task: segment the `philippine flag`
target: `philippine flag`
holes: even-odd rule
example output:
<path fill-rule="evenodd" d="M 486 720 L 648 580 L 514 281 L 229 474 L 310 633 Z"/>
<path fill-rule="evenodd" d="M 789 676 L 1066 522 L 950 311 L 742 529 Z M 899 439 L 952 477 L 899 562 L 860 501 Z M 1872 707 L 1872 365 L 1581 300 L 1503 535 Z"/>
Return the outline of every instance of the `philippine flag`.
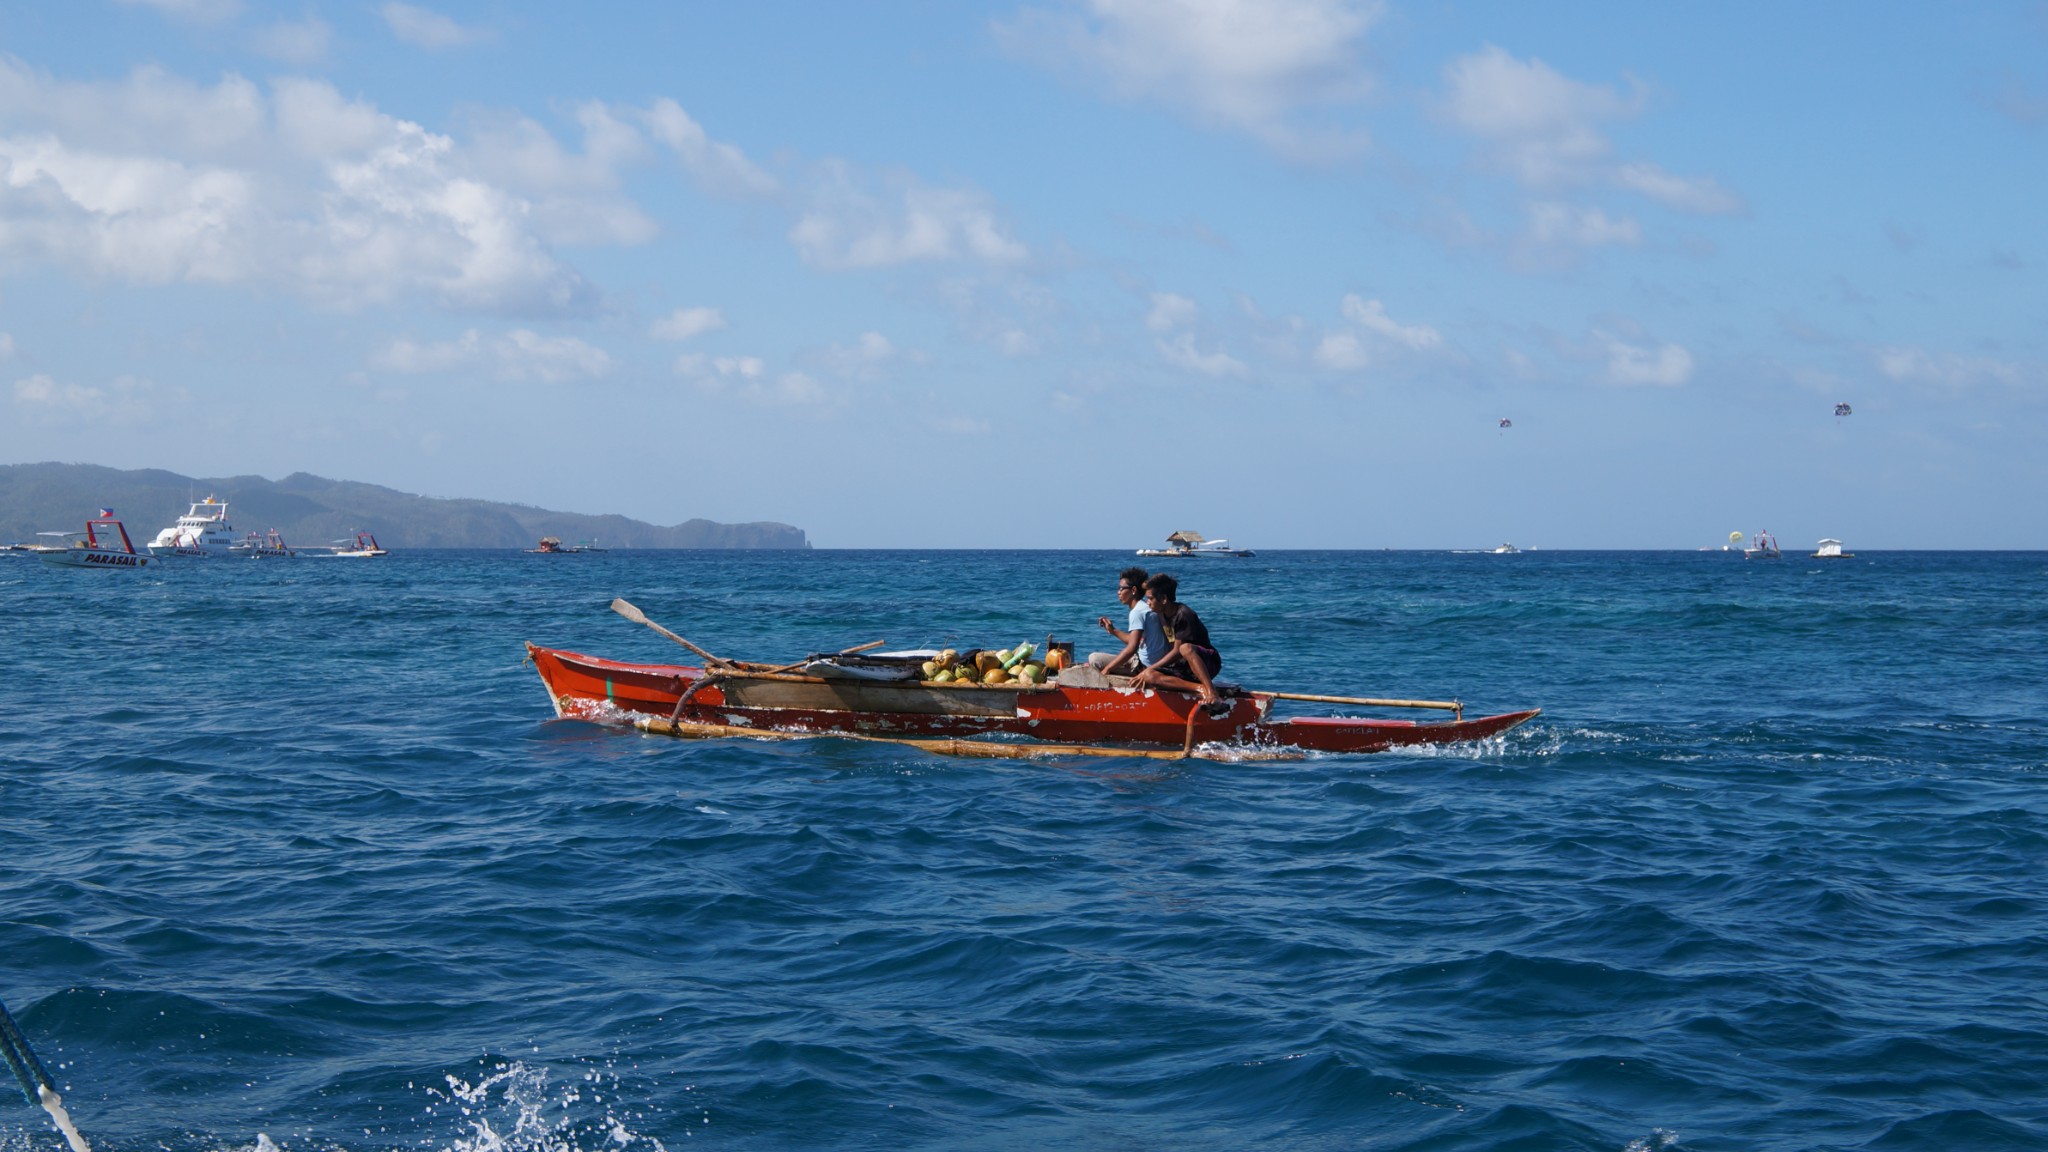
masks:
<path fill-rule="evenodd" d="M 98 510 L 98 516 L 101 518 L 112 518 L 115 512 L 110 508 L 103 507 Z"/>

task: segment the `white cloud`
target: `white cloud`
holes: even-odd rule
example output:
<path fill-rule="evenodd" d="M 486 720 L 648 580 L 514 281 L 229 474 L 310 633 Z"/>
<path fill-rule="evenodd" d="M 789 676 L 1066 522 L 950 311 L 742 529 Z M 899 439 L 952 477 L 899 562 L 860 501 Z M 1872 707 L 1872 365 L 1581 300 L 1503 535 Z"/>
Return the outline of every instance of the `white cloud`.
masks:
<path fill-rule="evenodd" d="M 1648 102 L 1641 84 L 1632 82 L 1628 92 L 1573 80 L 1533 56 L 1525 62 L 1492 45 L 1446 65 L 1443 117 L 1455 128 L 1485 143 L 1491 163 L 1528 189 L 1554 195 L 1564 189 L 1613 188 L 1639 195 L 1679 212 L 1700 215 L 1728 215 L 1742 211 L 1742 200 L 1710 177 L 1681 177 L 1647 161 L 1617 161 L 1603 125 L 1640 116 Z M 1532 207 L 1535 242 L 1584 246 L 1639 242 L 1639 227 L 1626 217 L 1612 221 L 1601 210 L 1544 202 Z"/>
<path fill-rule="evenodd" d="M 755 165 L 735 146 L 710 139 L 702 127 L 673 100 L 662 97 L 639 116 L 651 135 L 674 152 L 686 172 L 702 187 L 715 193 L 737 197 L 765 197 L 774 195 L 779 189 L 778 181 Z"/>
<path fill-rule="evenodd" d="M 893 344 L 878 332 L 870 331 L 862 334 L 854 347 L 842 351 L 846 356 L 869 362 L 884 360 L 896 354 Z"/>
<path fill-rule="evenodd" d="M 876 375 L 883 367 L 901 359 L 905 356 L 888 338 L 876 331 L 863 332 L 851 345 L 834 345 L 817 358 L 819 363 L 839 373 L 868 377 Z"/>
<path fill-rule="evenodd" d="M 827 405 L 829 397 L 824 388 L 813 378 L 803 372 L 788 372 L 775 379 L 772 383 L 753 383 L 742 394 L 752 402 L 769 405 L 821 409 Z"/>
<path fill-rule="evenodd" d="M 1642 242 L 1639 222 L 1627 217 L 1613 218 L 1598 208 L 1583 208 L 1557 202 L 1540 202 L 1529 206 L 1529 238 L 1540 245 L 1568 245 L 1577 247 L 1634 246 Z"/>
<path fill-rule="evenodd" d="M 791 229 L 788 237 L 807 264 L 828 269 L 885 267 L 909 263 L 969 260 L 998 265 L 1014 265 L 1028 258 L 1029 250 L 1007 234 L 983 195 L 972 190 L 932 188 L 905 174 L 887 179 L 880 195 L 863 187 L 847 164 L 829 161 L 814 192 L 812 205 Z"/>
<path fill-rule="evenodd" d="M 418 6 L 394 1 L 381 6 L 380 12 L 394 36 L 401 41 L 427 50 L 443 50 L 468 46 L 488 38 L 488 31 L 463 26 L 448 16 Z"/>
<path fill-rule="evenodd" d="M 1156 345 L 1163 358 L 1171 365 L 1188 371 L 1211 376 L 1236 376 L 1246 374 L 1246 366 L 1240 361 L 1221 350 L 1205 353 L 1196 348 L 1194 334 L 1183 332 L 1171 338 L 1156 341 Z"/>
<path fill-rule="evenodd" d="M 1366 141 L 1361 130 L 1338 123 L 1313 121 L 1313 113 L 1353 105 L 1369 94 L 1374 82 L 1361 60 L 1362 41 L 1384 11 L 1378 0 L 1084 0 L 1063 10 L 1031 10 L 997 31 L 1014 49 L 1059 67 L 1076 66 L 1108 82 L 1123 97 L 1157 102 L 1194 120 L 1249 134 L 1283 155 L 1301 159 L 1323 159 L 1355 153 Z"/>
<path fill-rule="evenodd" d="M 349 308 L 425 292 L 452 309 L 512 315 L 580 314 L 595 306 L 596 291 L 553 251 L 556 244 L 636 244 L 650 239 L 657 229 L 621 191 L 624 170 L 653 154 L 631 111 L 588 103 L 576 111 L 583 147 L 571 152 L 539 125 L 519 117 L 482 118 L 477 137 L 466 144 L 344 97 L 326 82 L 290 77 L 274 82 L 268 95 L 238 76 L 204 87 L 150 68 L 106 83 L 59 82 L 0 57 L 0 255 L 0 259 L 42 262 L 93 278 L 146 283 L 195 282 L 276 286 L 323 304 Z"/>
<path fill-rule="evenodd" d="M 1700 215 L 1730 215 L 1742 211 L 1742 201 L 1709 177 L 1680 177 L 1666 172 L 1657 165 L 1645 162 L 1621 165 L 1614 173 L 1614 180 L 1619 185 L 1679 211 Z"/>
<path fill-rule="evenodd" d="M 61 81 L 34 71 L 18 61 L 0 55 L 0 119 L 14 135 L 50 135 L 74 149 L 115 153 L 154 153 L 199 162 L 252 161 L 263 156 L 268 110 L 259 87 L 231 73 L 209 88 L 153 67 L 139 67 L 123 79 L 91 82 Z"/>
<path fill-rule="evenodd" d="M 1607 353 L 1607 374 L 1610 382 L 1622 385 L 1643 385 L 1661 387 L 1677 387 L 1689 382 L 1694 370 L 1694 357 L 1680 345 L 1668 343 L 1656 348 L 1626 344 L 1612 337 L 1603 337 Z"/>
<path fill-rule="evenodd" d="M 144 422 L 156 415 L 152 400 L 156 387 L 149 381 L 126 375 L 116 378 L 108 389 L 58 381 L 47 374 L 38 373 L 15 381 L 12 388 L 15 408 L 27 418 L 52 423 L 106 421 L 128 424 Z"/>
<path fill-rule="evenodd" d="M 1340 371 L 1355 371 L 1366 367 L 1370 362 L 1370 357 L 1365 349 L 1364 342 L 1357 334 L 1349 332 L 1333 332 L 1325 335 L 1319 343 L 1313 355 L 1314 362 L 1323 367 Z"/>
<path fill-rule="evenodd" d="M 541 124 L 521 115 L 479 118 L 465 155 L 477 174 L 522 196 L 529 203 L 529 218 L 536 232 L 554 243 L 574 245 L 638 245 L 654 239 L 660 228 L 620 191 L 626 170 L 646 161 L 651 153 L 643 134 L 602 103 L 586 102 L 575 110 L 583 138 L 583 151 L 571 151 Z"/>
<path fill-rule="evenodd" d="M 613 362 L 607 352 L 574 337 L 545 337 L 522 327 L 488 339 L 475 329 L 468 330 L 455 340 L 420 344 L 405 338 L 395 341 L 373 359 L 373 367 L 390 372 L 412 374 L 480 371 L 506 382 L 564 383 L 601 377 L 609 373 Z"/>
<path fill-rule="evenodd" d="M 1625 97 L 1610 89 L 1571 80 L 1534 57 L 1525 64 L 1498 47 L 1489 46 L 1479 52 L 1452 61 L 1444 70 L 1448 88 L 1444 108 L 1454 126 L 1493 143 L 1496 160 L 1526 185 L 1539 188 L 1580 181 L 1587 166 L 1606 160 L 1612 146 L 1597 128 L 1601 121 L 1635 116 L 1643 105 L 1640 93 Z"/>
<path fill-rule="evenodd" d="M 765 371 L 765 362 L 759 358 L 751 356 L 725 356 L 713 357 L 699 353 L 687 353 L 676 358 L 675 369 L 678 374 L 703 378 L 753 379 L 761 377 Z"/>
<path fill-rule="evenodd" d="M 320 62 L 326 55 L 331 38 L 331 27 L 310 12 L 301 22 L 283 21 L 258 30 L 251 37 L 252 47 L 260 54 L 292 65 L 307 66 Z"/>
<path fill-rule="evenodd" d="M 10 333 L 0 333 L 0 361 L 13 359 L 17 352 L 15 342 Z"/>
<path fill-rule="evenodd" d="M 1345 318 L 1361 328 L 1399 344 L 1418 351 L 1431 349 L 1441 345 L 1441 335 L 1433 328 L 1421 325 L 1405 326 L 1397 323 L 1388 315 L 1384 306 L 1379 300 L 1364 300 L 1355 295 L 1346 295 L 1341 302 L 1340 309 Z"/>
<path fill-rule="evenodd" d="M 684 341 L 702 333 L 726 327 L 726 321 L 720 309 L 707 307 L 678 308 L 668 315 L 657 320 L 650 328 L 650 336 L 656 339 L 668 341 Z"/>
<path fill-rule="evenodd" d="M 1194 327 L 1199 319 L 1199 308 L 1193 300 L 1173 293 L 1159 292 L 1151 295 L 1152 306 L 1145 320 L 1146 328 L 1157 335 L 1155 346 L 1167 363 L 1184 370 L 1212 376 L 1243 375 L 1247 369 L 1243 363 L 1222 350 L 1203 352 L 1197 346 Z"/>
<path fill-rule="evenodd" d="M 1954 389 L 1983 385 L 2022 387 L 2030 381 L 2048 382 L 2048 368 L 2021 362 L 1946 354 L 1936 355 L 1917 347 L 1893 346 L 1878 349 L 1874 354 L 1874 363 L 1880 373 L 1891 380 Z"/>
<path fill-rule="evenodd" d="M 611 370 L 611 357 L 603 350 L 574 337 L 543 337 L 527 329 L 514 329 L 505 338 L 507 346 L 498 348 L 501 378 L 557 383 L 602 377 Z"/>
<path fill-rule="evenodd" d="M 1198 315 L 1198 307 L 1192 299 L 1172 293 L 1152 293 L 1152 307 L 1145 321 L 1147 329 L 1155 333 L 1164 333 L 1192 323 Z"/>
<path fill-rule="evenodd" d="M 1403 325 L 1392 318 L 1381 301 L 1364 299 L 1354 294 L 1347 294 L 1340 302 L 1340 311 L 1347 324 L 1346 328 L 1325 333 L 1312 354 L 1312 359 L 1318 366 L 1337 371 L 1356 371 L 1366 367 L 1382 352 L 1431 352 L 1443 346 L 1442 335 L 1435 329 L 1425 325 Z"/>
<path fill-rule="evenodd" d="M 699 390 L 710 395 L 728 394 L 751 404 L 767 407 L 808 409 L 812 415 L 825 415 L 835 407 L 831 394 L 813 377 L 801 371 L 789 371 L 770 378 L 763 360 L 752 356 L 716 357 L 688 354 L 678 358 L 676 365 L 678 374 L 694 380 Z"/>

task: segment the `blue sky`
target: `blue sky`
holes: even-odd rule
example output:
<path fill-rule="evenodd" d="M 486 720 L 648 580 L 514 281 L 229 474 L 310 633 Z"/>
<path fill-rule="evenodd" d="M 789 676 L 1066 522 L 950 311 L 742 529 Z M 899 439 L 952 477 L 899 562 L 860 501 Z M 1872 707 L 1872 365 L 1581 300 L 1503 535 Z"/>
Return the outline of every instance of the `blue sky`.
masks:
<path fill-rule="evenodd" d="M 413 490 L 646 518 L 788 521 L 826 547 L 1136 547 L 1187 527 L 1253 547 L 1697 547 L 1768 528 L 1791 546 L 2048 548 L 2048 289 L 2048 4 L 1426 5 L 1340 0 L 1019 0 L 1010 3 L 484 4 L 82 0 L 0 9 L 0 461 L 70 460 L 208 475 L 314 473 Z"/>

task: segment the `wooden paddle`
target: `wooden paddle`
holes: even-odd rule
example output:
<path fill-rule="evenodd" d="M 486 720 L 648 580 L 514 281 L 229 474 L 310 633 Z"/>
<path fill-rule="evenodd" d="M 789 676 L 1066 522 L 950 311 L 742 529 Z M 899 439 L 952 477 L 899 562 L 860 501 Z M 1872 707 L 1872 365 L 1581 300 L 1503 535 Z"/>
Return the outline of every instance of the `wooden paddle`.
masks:
<path fill-rule="evenodd" d="M 703 658 L 707 663 L 724 668 L 737 670 L 737 665 L 716 656 L 651 620 L 636 606 L 621 598 L 613 601 L 610 607 L 614 612 L 631 621 L 645 625 Z"/>
<path fill-rule="evenodd" d="M 1323 703 L 1348 704 L 1367 706 L 1442 709 L 1462 713 L 1462 703 L 1457 701 L 1442 701 L 1345 697 L 1281 692 L 1251 691 L 1252 696 L 1273 699 L 1283 699 Z"/>

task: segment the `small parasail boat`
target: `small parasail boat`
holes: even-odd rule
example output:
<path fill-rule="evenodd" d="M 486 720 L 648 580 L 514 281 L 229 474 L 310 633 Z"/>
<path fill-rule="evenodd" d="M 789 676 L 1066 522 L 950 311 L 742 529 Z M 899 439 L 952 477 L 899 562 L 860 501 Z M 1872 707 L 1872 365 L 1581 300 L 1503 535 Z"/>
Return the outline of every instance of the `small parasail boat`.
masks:
<path fill-rule="evenodd" d="M 262 534 L 252 531 L 230 548 L 230 555 L 253 558 L 271 557 L 276 558 L 288 558 L 297 556 L 296 551 L 286 546 L 279 531 L 273 528 Z"/>
<path fill-rule="evenodd" d="M 387 551 L 379 546 L 374 536 L 367 531 L 358 531 L 354 536 L 352 541 L 339 541 L 333 546 L 332 556 L 347 558 L 363 558 L 384 557 L 388 555 Z"/>
<path fill-rule="evenodd" d="M 1200 533 L 1192 531 L 1178 531 L 1168 536 L 1166 549 L 1138 549 L 1135 554 L 1142 557 L 1163 558 L 1207 558 L 1211 557 L 1240 558 L 1252 557 L 1256 554 L 1252 550 L 1231 548 L 1225 539 L 1207 540 Z"/>
<path fill-rule="evenodd" d="M 1071 755 L 1231 759 L 1295 756 L 1308 752 L 1354 753 L 1486 739 L 1539 716 L 1536 709 L 1466 719 L 1460 702 L 1355 698 L 1252 691 L 1219 683 L 1220 700 L 1206 707 L 1194 693 L 1140 687 L 1087 666 L 1065 667 L 1041 683 L 1028 678 L 991 683 L 927 679 L 932 652 L 860 654 L 858 649 L 784 665 L 720 659 L 653 623 L 624 600 L 613 609 L 685 645 L 703 657 L 702 665 L 630 663 L 527 643 L 526 647 L 558 717 L 630 724 L 646 733 L 703 738 L 744 737 L 779 739 L 829 736 L 905 743 L 940 754 L 987 757 Z M 1419 708 L 1451 711 L 1453 719 L 1433 722 L 1353 716 L 1276 716 L 1276 701 L 1327 702 L 1366 708 Z"/>
<path fill-rule="evenodd" d="M 139 569 L 156 562 L 156 558 L 135 549 L 121 521 L 115 518 L 111 509 L 100 509 L 98 515 L 86 521 L 84 531 L 79 533 L 53 533 L 62 536 L 76 537 L 68 547 L 44 549 L 39 554 L 44 563 L 59 567 L 86 568 L 118 568 Z"/>
<path fill-rule="evenodd" d="M 1767 531 L 1759 531 L 1748 546 L 1743 549 L 1745 559 L 1781 559 L 1781 550 L 1775 538 Z"/>

